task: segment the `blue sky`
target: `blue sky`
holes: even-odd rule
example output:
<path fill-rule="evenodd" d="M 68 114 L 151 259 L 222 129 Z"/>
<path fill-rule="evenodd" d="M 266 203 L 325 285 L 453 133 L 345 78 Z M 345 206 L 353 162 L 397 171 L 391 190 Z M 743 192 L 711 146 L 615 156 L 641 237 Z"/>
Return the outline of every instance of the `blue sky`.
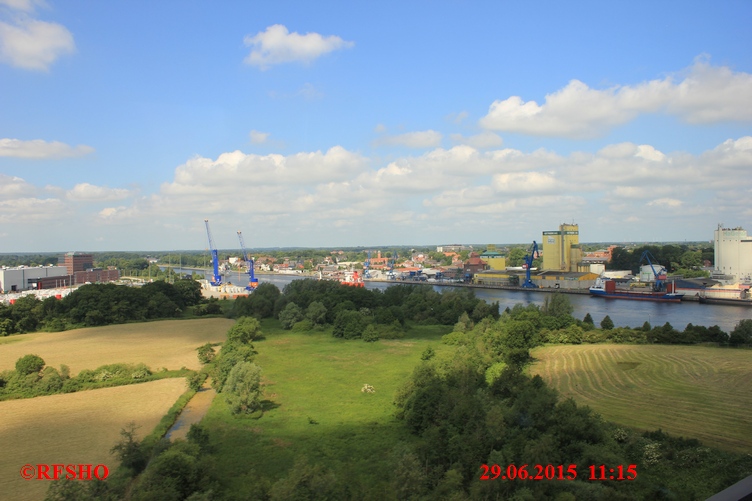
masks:
<path fill-rule="evenodd" d="M 237 247 L 235 231 L 242 230 L 248 246 L 354 246 L 529 242 L 564 222 L 578 222 L 582 241 L 710 240 L 717 223 L 752 229 L 752 4 L 748 2 L 536 2 L 254 2 L 119 2 L 0 0 L 0 252 L 87 250 L 161 250 L 206 248 L 203 219 L 208 218 L 218 247 Z"/>

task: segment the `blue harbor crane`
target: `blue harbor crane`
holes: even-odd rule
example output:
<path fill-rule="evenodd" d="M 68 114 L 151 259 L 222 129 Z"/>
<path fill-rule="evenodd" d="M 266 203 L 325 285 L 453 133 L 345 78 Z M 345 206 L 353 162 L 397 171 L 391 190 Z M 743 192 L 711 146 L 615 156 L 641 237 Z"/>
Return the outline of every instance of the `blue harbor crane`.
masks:
<path fill-rule="evenodd" d="M 539 252 L 537 244 L 534 240 L 533 245 L 529 250 L 529 254 L 525 257 L 526 273 L 526 277 L 525 281 L 522 285 L 522 287 L 527 288 L 538 288 L 538 286 L 531 281 L 531 270 L 534 258 L 539 257 Z"/>
<path fill-rule="evenodd" d="M 251 291 L 255 289 L 258 285 L 258 279 L 255 278 L 254 273 L 254 262 L 253 258 L 249 256 L 246 250 L 244 242 L 241 231 L 237 231 L 238 236 L 241 248 L 244 261 L 247 263 L 248 267 L 249 283 L 245 288 L 247 291 Z"/>
<path fill-rule="evenodd" d="M 210 231 L 208 219 L 205 219 L 206 228 L 212 260 L 213 270 L 213 279 L 209 282 L 213 286 L 220 286 L 222 283 L 222 278 L 219 272 L 218 252 L 216 248 Z"/>
<path fill-rule="evenodd" d="M 645 260 L 647 260 L 649 266 L 650 266 L 654 276 L 655 280 L 653 287 L 654 291 L 658 292 L 663 290 L 665 288 L 665 284 L 659 273 L 655 268 L 650 258 L 652 257 L 654 261 L 658 262 L 653 255 L 648 251 L 650 250 L 645 250 L 642 254 L 640 260 L 640 264 Z"/>
<path fill-rule="evenodd" d="M 367 250 L 367 257 L 364 263 L 364 278 L 370 278 L 370 270 L 369 272 L 370 264 L 370 250 Z"/>

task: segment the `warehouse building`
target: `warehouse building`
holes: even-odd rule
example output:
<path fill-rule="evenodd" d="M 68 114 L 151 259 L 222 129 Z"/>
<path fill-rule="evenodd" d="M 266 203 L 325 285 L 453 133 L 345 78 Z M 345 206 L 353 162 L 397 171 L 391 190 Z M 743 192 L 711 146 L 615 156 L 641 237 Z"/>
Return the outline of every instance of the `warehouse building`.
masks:
<path fill-rule="evenodd" d="M 70 285 L 70 277 L 67 272 L 67 268 L 59 266 L 51 266 L 29 267 L 22 266 L 13 268 L 3 267 L 0 271 L 0 289 L 4 292 L 10 292 Z M 47 284 L 55 284 L 45 286 Z"/>

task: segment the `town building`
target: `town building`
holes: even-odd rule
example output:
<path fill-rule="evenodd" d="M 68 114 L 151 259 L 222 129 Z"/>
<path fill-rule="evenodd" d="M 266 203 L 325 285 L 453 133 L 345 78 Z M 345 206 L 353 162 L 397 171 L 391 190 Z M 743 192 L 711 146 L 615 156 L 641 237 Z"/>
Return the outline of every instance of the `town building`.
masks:
<path fill-rule="evenodd" d="M 743 282 L 752 282 L 752 236 L 748 235 L 746 230 L 740 227 L 732 228 L 724 228 L 720 223 L 714 233 L 714 247 L 715 263 L 713 273 L 713 278 L 718 277 L 722 279 Z"/>

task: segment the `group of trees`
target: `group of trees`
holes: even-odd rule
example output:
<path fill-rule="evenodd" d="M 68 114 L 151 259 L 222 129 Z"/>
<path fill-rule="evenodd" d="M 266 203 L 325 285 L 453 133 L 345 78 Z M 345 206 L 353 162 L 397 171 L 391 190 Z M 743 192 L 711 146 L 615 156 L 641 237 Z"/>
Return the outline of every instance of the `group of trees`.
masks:
<path fill-rule="evenodd" d="M 714 263 L 714 251 L 713 247 L 691 248 L 687 245 L 670 244 L 662 246 L 654 245 L 645 245 L 630 249 L 617 247 L 613 250 L 611 261 L 607 265 L 608 269 L 617 270 L 631 270 L 633 274 L 638 273 L 640 265 L 648 264 L 646 261 L 641 262 L 641 257 L 644 251 L 649 251 L 655 258 L 655 263 L 666 267 L 667 271 L 672 274 L 682 275 L 687 278 L 696 277 L 705 277 L 709 274 L 701 269 L 705 260 Z"/>
<path fill-rule="evenodd" d="M 455 345 L 457 349 L 443 357 L 426 357 L 396 395 L 397 416 L 419 440 L 416 445 L 403 451 L 394 474 L 394 487 L 405 499 L 703 499 L 729 485 L 729 472 L 733 470 L 733 478 L 740 478 L 752 470 L 752 456 L 740 457 L 703 448 L 698 441 L 672 438 L 660 432 L 642 434 L 605 422 L 587 407 L 579 406 L 571 399 L 562 400 L 539 376 L 526 376 L 525 367 L 530 362 L 529 349 L 541 342 L 550 313 L 534 307 L 518 305 L 502 314 L 498 322 L 488 318 L 476 323 L 465 317 L 456 324 L 454 331 L 444 337 L 444 342 Z M 508 465 L 526 466 L 526 471 L 535 475 L 537 465 L 576 465 L 577 478 L 571 481 L 529 482 L 514 480 L 480 481 L 481 464 L 499 465 L 505 473 Z M 588 465 L 624 466 L 636 464 L 637 478 L 634 482 L 590 481 Z"/>
<path fill-rule="evenodd" d="M 475 296 L 471 289 L 450 290 L 440 294 L 430 287 L 418 285 L 399 285 L 390 287 L 383 291 L 344 286 L 337 282 L 305 279 L 292 281 L 281 291 L 272 284 L 261 284 L 252 295 L 236 299 L 230 316 L 253 316 L 257 318 L 278 318 L 285 329 L 300 328 L 306 330 L 327 324 L 333 325 L 334 336 L 348 339 L 359 338 L 372 326 L 368 340 L 373 341 L 379 338 L 399 336 L 406 319 L 421 324 L 435 324 L 452 325 L 464 312 L 475 321 L 490 316 L 498 319 L 499 311 L 498 303 L 489 304 Z"/>
<path fill-rule="evenodd" d="M 186 308 L 200 303 L 202 299 L 200 284 L 193 280 L 176 280 L 173 284 L 162 281 L 156 281 L 140 287 L 126 287 L 110 283 L 84 285 L 59 300 L 53 297 L 41 300 L 32 295 L 24 296 L 9 305 L 0 304 L 0 335 L 29 332 L 41 329 L 52 331 L 58 331 L 81 326 L 96 326 L 161 318 L 179 317 Z"/>

